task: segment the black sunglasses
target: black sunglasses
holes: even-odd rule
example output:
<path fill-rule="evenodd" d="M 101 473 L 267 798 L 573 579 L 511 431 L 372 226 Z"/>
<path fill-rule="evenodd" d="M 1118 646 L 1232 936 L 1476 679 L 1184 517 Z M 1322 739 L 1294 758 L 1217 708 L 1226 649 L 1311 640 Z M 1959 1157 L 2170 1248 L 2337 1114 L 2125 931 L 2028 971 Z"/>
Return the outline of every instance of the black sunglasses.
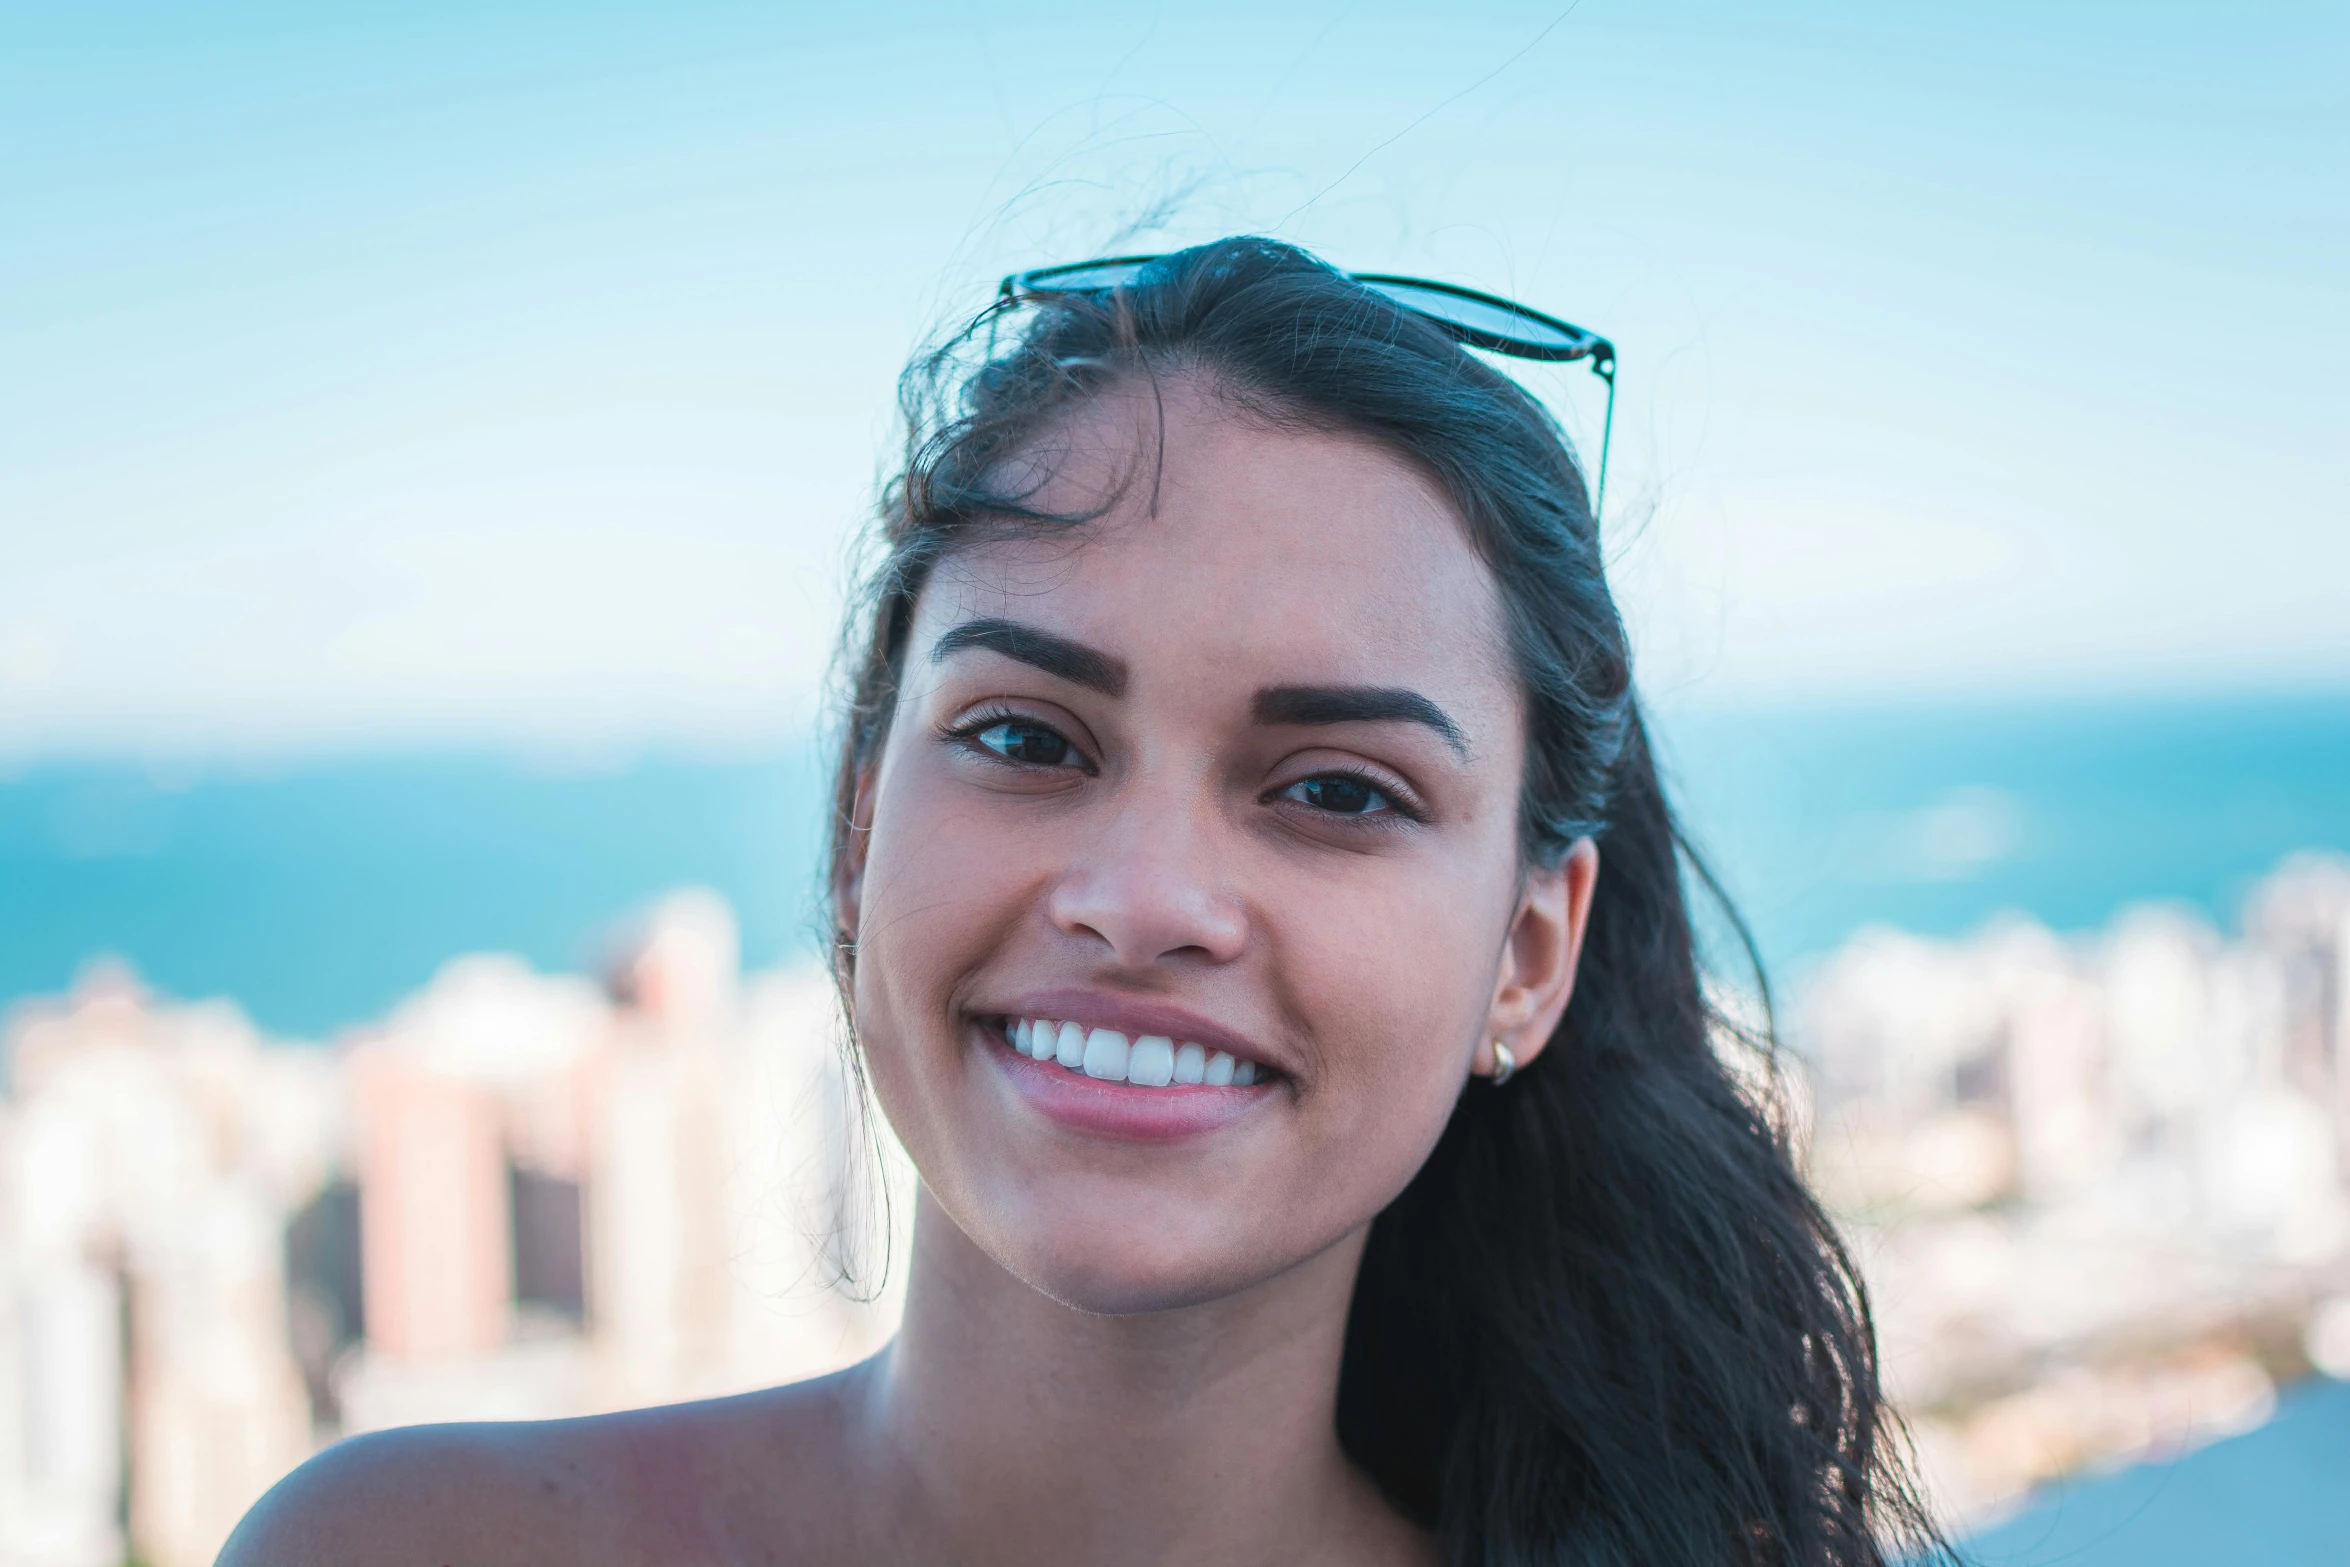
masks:
<path fill-rule="evenodd" d="M 1350 278 L 1438 327 L 1464 346 L 1524 359 L 1549 362 L 1585 360 L 1608 388 L 1601 453 L 1593 505 L 1595 527 L 1604 499 L 1615 395 L 1616 350 L 1607 338 L 1496 296 L 1440 282 L 1392 275 L 1354 273 Z M 1005 276 L 999 288 L 999 309 L 1033 300 L 1107 294 L 1134 281 L 1155 256 L 1134 256 L 1069 263 Z"/>

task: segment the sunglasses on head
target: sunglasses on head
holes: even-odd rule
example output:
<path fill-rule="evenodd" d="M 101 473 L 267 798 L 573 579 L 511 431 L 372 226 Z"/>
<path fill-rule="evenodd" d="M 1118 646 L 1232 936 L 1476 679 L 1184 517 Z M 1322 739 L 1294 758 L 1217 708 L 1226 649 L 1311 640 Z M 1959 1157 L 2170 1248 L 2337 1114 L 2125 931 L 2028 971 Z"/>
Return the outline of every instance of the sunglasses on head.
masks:
<path fill-rule="evenodd" d="M 1496 296 L 1441 282 L 1383 274 L 1352 273 L 1347 276 L 1443 331 L 1461 345 L 1513 357 L 1546 362 L 1586 361 L 1608 388 L 1601 452 L 1592 510 L 1595 527 L 1604 498 L 1615 391 L 1616 350 L 1608 340 L 1587 330 Z M 1001 281 L 998 301 L 1007 306 L 1035 300 L 1108 294 L 1133 282 L 1157 256 L 1132 256 L 1064 264 L 1012 274 Z"/>

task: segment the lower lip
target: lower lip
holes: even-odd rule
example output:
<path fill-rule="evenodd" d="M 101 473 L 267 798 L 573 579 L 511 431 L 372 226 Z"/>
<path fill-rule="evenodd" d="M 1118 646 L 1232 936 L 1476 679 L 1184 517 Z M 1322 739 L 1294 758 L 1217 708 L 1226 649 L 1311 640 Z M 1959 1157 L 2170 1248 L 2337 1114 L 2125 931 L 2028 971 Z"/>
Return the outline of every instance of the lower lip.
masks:
<path fill-rule="evenodd" d="M 1182 1085 L 1152 1088 L 1093 1078 L 1050 1061 L 1039 1061 L 1015 1051 L 993 1029 L 979 1030 L 984 1048 L 1023 1099 L 1046 1118 L 1071 1130 L 1090 1135 L 1138 1142 L 1172 1142 L 1213 1132 L 1231 1124 L 1264 1101 L 1276 1085 L 1264 1082 L 1245 1087 Z"/>

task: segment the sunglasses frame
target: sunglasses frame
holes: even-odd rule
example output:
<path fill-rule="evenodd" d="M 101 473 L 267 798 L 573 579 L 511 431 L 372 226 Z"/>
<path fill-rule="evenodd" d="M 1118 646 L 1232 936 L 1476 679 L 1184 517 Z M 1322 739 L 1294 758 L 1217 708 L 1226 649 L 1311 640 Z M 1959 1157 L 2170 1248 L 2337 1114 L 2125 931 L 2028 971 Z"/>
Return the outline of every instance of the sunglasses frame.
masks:
<path fill-rule="evenodd" d="M 1527 360 L 1557 363 L 1585 360 L 1607 387 L 1601 454 L 1591 510 L 1595 528 L 1604 504 L 1616 387 L 1616 351 L 1611 341 L 1588 330 L 1492 294 L 1444 282 L 1395 274 L 1347 273 L 1349 278 L 1440 329 L 1463 346 Z M 1007 275 L 1000 282 L 996 307 L 1000 310 L 1033 300 L 1113 293 L 1123 282 L 1056 287 L 1053 279 L 1121 267 L 1139 268 L 1161 258 L 1155 255 L 1134 255 L 1060 264 Z M 1426 310 L 1391 292 L 1391 288 L 1419 290 L 1485 306 L 1523 319 L 1570 339 L 1569 345 L 1533 341 L 1490 332 Z"/>

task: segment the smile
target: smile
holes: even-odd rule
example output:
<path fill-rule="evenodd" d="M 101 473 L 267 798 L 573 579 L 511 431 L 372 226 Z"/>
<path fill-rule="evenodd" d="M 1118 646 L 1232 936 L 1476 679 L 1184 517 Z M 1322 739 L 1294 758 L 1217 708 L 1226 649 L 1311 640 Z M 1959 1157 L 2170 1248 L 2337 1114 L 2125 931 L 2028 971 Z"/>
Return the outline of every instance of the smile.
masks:
<path fill-rule="evenodd" d="M 1112 1028 L 1089 1028 L 1075 1021 L 1039 1018 L 1007 1019 L 1002 1033 L 1014 1051 L 1038 1061 L 1050 1061 L 1091 1078 L 1148 1088 L 1250 1086 L 1259 1081 L 1259 1066 L 1223 1050 L 1159 1035 L 1130 1036 Z"/>

